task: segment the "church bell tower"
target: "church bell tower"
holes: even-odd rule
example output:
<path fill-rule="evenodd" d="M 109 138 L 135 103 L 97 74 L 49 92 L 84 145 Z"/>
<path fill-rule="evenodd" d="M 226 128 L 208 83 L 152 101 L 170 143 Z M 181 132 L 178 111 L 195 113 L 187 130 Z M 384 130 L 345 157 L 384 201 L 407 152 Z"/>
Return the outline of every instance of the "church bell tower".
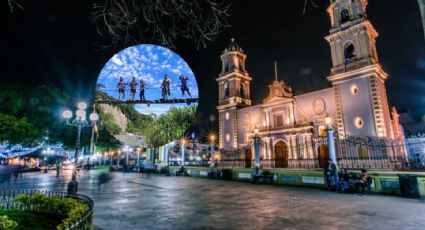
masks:
<path fill-rule="evenodd" d="M 219 115 L 219 142 L 220 148 L 226 149 L 237 148 L 238 133 L 237 132 L 237 109 L 249 106 L 251 105 L 250 94 L 251 96 L 250 87 L 251 78 L 246 70 L 246 58 L 247 56 L 239 45 L 232 39 L 221 55 L 222 68 L 221 72 L 216 80 L 217 80 L 219 87 L 219 99 L 217 108 Z"/>
<path fill-rule="evenodd" d="M 336 110 L 335 119 L 339 137 L 343 139 L 346 135 L 351 136 L 362 136 L 386 138 L 393 138 L 393 134 L 385 86 L 385 82 L 388 76 L 379 63 L 378 58 L 375 39 L 379 36 L 367 17 L 366 8 L 369 0 L 331 0 L 331 3 L 327 10 L 331 19 L 331 24 L 330 35 L 325 38 L 330 44 L 332 60 L 332 67 L 330 75 L 328 79 L 333 85 L 336 104 Z"/>

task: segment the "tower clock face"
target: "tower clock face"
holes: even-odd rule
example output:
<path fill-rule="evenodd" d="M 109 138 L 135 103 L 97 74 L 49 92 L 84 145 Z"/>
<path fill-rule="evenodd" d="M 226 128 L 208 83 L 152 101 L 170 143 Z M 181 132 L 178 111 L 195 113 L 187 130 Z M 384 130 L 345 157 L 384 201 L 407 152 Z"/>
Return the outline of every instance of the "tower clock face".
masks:
<path fill-rule="evenodd" d="M 322 98 L 318 98 L 314 100 L 313 105 L 314 112 L 317 114 L 322 114 L 324 113 L 326 109 L 326 105 L 324 99 Z"/>

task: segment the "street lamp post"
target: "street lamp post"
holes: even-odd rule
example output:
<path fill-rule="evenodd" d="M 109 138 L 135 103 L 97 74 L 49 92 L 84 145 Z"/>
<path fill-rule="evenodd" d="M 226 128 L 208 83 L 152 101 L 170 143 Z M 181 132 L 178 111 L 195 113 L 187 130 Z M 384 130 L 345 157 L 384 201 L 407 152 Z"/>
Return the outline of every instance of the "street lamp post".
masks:
<path fill-rule="evenodd" d="M 186 139 L 183 138 L 181 141 L 182 147 L 181 145 L 182 151 L 182 164 L 184 167 L 185 161 L 185 151 L 184 146 L 186 143 Z"/>
<path fill-rule="evenodd" d="M 76 168 L 77 168 L 80 149 L 80 145 L 81 131 L 83 127 L 93 126 L 93 124 L 99 119 L 98 115 L 94 111 L 89 115 L 90 123 L 87 119 L 86 114 L 87 104 L 84 102 L 79 102 L 77 105 L 78 110 L 75 113 L 75 119 L 72 119 L 73 115 L 72 110 L 65 110 L 62 115 L 66 120 L 67 118 L 66 124 L 72 126 L 76 126 L 77 128 L 76 150 L 75 151 L 75 164 Z M 76 193 L 78 190 L 78 184 L 76 180 L 76 170 L 75 168 L 72 174 L 72 178 L 68 185 L 68 193 Z"/>
<path fill-rule="evenodd" d="M 212 164 L 216 163 L 214 161 L 215 145 L 214 147 L 215 141 L 215 136 L 216 135 L 212 134 L 210 136 L 210 158 L 211 164 Z"/>
<path fill-rule="evenodd" d="M 255 166 L 258 167 L 260 166 L 260 138 L 258 134 L 260 129 L 256 128 L 254 130 L 254 142 L 255 158 Z"/>
<path fill-rule="evenodd" d="M 139 164 L 140 160 L 140 147 L 137 147 L 137 161 L 136 166 Z"/>
<path fill-rule="evenodd" d="M 120 160 L 121 150 L 118 150 L 117 153 L 118 153 L 117 156 L 117 165 L 119 168 L 120 163 L 119 165 L 120 161 L 119 163 Z"/>
<path fill-rule="evenodd" d="M 97 121 L 99 117 L 97 116 L 99 115 L 94 112 L 92 112 L 89 116 L 89 118 L 91 122 L 87 121 L 86 113 L 87 105 L 85 102 L 79 102 L 77 106 L 79 108 L 78 109 L 75 113 L 76 117 L 72 120 L 70 119 L 74 116 L 73 115 L 72 111 L 68 110 L 66 110 L 62 113 L 63 117 L 67 119 L 67 125 L 74 126 L 78 127 L 77 128 L 76 150 L 75 155 L 75 163 L 78 164 L 78 160 L 80 151 L 80 144 L 81 134 L 82 128 L 92 126 Z"/>
<path fill-rule="evenodd" d="M 333 135 L 334 131 L 331 124 L 332 124 L 332 119 L 328 114 L 325 119 L 327 135 L 328 147 L 329 153 L 329 157 L 336 166 L 337 164 L 337 162 L 335 150 L 334 137 Z"/>
<path fill-rule="evenodd" d="M 133 149 L 131 148 L 127 148 L 126 155 L 126 164 L 128 168 L 129 162 L 129 156 L 132 151 L 133 153 Z"/>

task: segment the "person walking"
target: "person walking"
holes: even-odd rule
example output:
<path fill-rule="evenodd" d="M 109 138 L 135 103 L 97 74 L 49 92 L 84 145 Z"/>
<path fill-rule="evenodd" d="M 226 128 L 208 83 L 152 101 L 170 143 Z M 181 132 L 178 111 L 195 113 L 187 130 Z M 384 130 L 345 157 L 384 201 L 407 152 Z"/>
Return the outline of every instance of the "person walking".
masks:
<path fill-rule="evenodd" d="M 117 85 L 118 95 L 118 100 L 121 101 L 121 97 L 124 102 L 125 94 L 125 87 L 126 83 L 124 81 L 123 77 L 121 76 L 120 75 L 120 79 Z"/>
<path fill-rule="evenodd" d="M 145 85 L 143 80 L 141 78 L 140 83 L 140 99 L 141 101 L 145 101 L 146 100 L 145 97 Z"/>
<path fill-rule="evenodd" d="M 179 79 L 181 80 L 181 86 L 180 86 L 182 94 L 182 96 L 183 98 L 186 91 L 191 98 L 192 96 L 187 85 L 188 77 L 183 75 L 180 75 Z"/>
<path fill-rule="evenodd" d="M 133 101 L 134 101 L 136 92 L 137 91 L 137 87 L 138 85 L 136 80 L 134 76 L 130 82 L 130 100 Z"/>
<path fill-rule="evenodd" d="M 166 100 L 167 100 L 170 95 L 170 90 L 171 80 L 169 79 L 167 74 L 165 74 L 161 86 L 163 99 Z"/>

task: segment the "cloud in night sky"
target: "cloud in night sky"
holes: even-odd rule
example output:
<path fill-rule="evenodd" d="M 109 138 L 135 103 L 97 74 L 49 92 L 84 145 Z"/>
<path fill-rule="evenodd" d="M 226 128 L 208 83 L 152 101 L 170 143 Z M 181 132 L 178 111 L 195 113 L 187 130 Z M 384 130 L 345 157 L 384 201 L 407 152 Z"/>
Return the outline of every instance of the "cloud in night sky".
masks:
<path fill-rule="evenodd" d="M 194 98 L 198 98 L 198 86 L 194 74 L 186 62 L 178 55 L 167 48 L 155 45 L 145 44 L 134 46 L 125 49 L 114 55 L 105 65 L 101 71 L 98 78 L 97 83 L 106 86 L 100 90 L 113 97 L 118 98 L 118 93 L 116 89 L 117 84 L 120 77 L 124 77 L 125 82 L 128 83 L 134 76 L 139 84 L 140 79 L 143 79 L 145 83 L 145 96 L 147 100 L 153 100 L 162 98 L 160 87 L 164 76 L 166 73 L 171 81 L 171 94 L 170 98 L 182 98 L 179 76 L 182 74 L 188 77 L 188 86 Z M 136 105 L 135 109 L 140 112 L 146 114 L 154 113 L 159 114 L 166 112 L 172 107 L 183 107 L 187 104 L 162 104 L 158 105 L 151 105 L 148 107 L 145 105 Z M 125 99 L 129 99 L 130 92 L 128 86 L 126 86 Z M 139 89 L 136 94 L 136 99 L 139 99 Z M 189 97 L 186 93 L 184 97 Z"/>

